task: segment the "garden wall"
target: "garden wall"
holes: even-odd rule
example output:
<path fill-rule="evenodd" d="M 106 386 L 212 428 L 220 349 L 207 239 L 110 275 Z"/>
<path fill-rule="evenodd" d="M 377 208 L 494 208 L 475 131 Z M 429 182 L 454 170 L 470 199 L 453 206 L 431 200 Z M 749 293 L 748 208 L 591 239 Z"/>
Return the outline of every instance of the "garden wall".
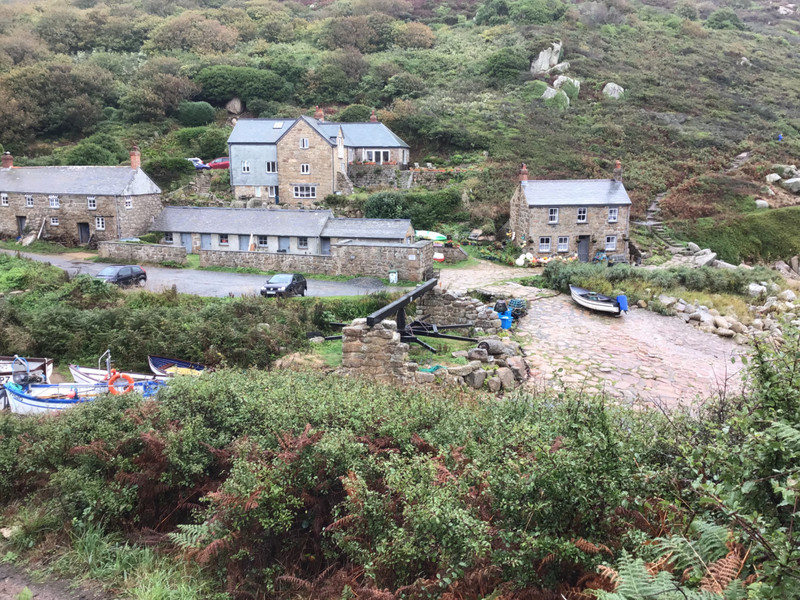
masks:
<path fill-rule="evenodd" d="M 141 244 L 118 242 L 100 242 L 98 245 L 99 257 L 111 259 L 126 263 L 158 263 L 170 261 L 186 265 L 186 249 L 181 246 L 153 244 Z"/>

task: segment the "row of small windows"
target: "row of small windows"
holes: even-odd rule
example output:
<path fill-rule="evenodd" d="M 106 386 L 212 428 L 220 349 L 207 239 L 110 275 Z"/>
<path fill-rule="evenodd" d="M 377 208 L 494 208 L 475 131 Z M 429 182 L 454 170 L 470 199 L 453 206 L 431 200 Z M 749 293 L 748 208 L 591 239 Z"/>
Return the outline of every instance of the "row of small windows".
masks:
<path fill-rule="evenodd" d="M 539 253 L 551 252 L 551 237 L 547 236 L 539 237 Z M 569 252 L 569 236 L 559 236 L 557 239 L 557 252 Z M 617 235 L 607 235 L 605 239 L 605 251 L 612 251 L 616 250 L 617 244 Z"/>
<path fill-rule="evenodd" d="M 257 241 L 258 247 L 264 248 L 268 247 L 268 236 L 257 236 Z M 308 237 L 298 237 L 298 249 L 308 249 Z M 229 234 L 218 234 L 219 245 L 229 245 Z M 164 235 L 164 242 L 170 244 L 174 242 L 173 232 L 166 232 Z"/>
<path fill-rule="evenodd" d="M 549 208 L 548 219 L 548 224 L 555 224 L 559 222 L 559 208 Z M 587 207 L 577 208 L 577 223 L 586 223 L 588 218 L 588 211 Z M 618 221 L 619 209 L 615 207 L 610 207 L 608 210 L 608 223 L 614 223 Z"/>
<path fill-rule="evenodd" d="M 99 231 L 105 230 L 105 217 L 95 217 L 95 229 Z M 59 217 L 50 217 L 50 226 L 60 226 Z"/>
<path fill-rule="evenodd" d="M 265 165 L 265 172 L 268 174 L 273 174 L 277 173 L 277 162 L 273 161 L 267 161 Z M 241 167 L 242 173 L 251 173 L 251 168 L 250 161 L 241 161 Z M 300 174 L 310 174 L 310 164 L 300 164 Z"/>
<path fill-rule="evenodd" d="M 55 195 L 48 196 L 49 203 L 49 207 L 57 209 L 60 208 L 60 201 L 59 196 Z M 92 210 L 97 210 L 97 202 L 95 197 L 89 196 L 87 199 L 87 209 Z M 0 206 L 9 206 L 9 199 L 7 193 L 0 193 Z M 34 207 L 34 197 L 31 195 L 25 195 L 26 208 L 30 208 Z M 124 205 L 127 210 L 133 208 L 132 197 L 126 196 Z"/>

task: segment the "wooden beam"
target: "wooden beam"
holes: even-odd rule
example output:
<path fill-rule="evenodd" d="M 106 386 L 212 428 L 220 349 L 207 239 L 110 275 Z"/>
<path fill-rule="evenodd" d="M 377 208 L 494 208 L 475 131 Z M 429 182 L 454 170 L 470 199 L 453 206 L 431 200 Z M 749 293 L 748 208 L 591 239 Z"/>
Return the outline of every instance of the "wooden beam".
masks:
<path fill-rule="evenodd" d="M 438 282 L 438 278 L 432 278 L 412 291 L 402 296 L 388 305 L 374 312 L 367 317 L 367 325 L 371 327 L 390 316 L 394 315 L 408 304 L 429 291 L 435 287 Z"/>

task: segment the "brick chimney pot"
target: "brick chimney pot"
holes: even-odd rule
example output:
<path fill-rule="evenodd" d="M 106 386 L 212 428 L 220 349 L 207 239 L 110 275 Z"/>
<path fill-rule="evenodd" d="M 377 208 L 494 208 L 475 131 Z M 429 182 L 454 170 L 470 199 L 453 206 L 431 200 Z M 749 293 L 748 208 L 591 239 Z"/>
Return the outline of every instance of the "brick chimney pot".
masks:
<path fill-rule="evenodd" d="M 6 169 L 13 167 L 13 157 L 10 152 L 7 151 L 2 154 L 2 168 Z"/>
<path fill-rule="evenodd" d="M 314 118 L 318 120 L 319 121 L 324 121 L 324 110 L 320 108 L 320 106 L 316 105 L 315 110 Z"/>
<path fill-rule="evenodd" d="M 137 170 L 141 168 L 141 155 L 138 146 L 133 146 L 133 147 L 130 153 L 130 160 L 132 170 Z"/>
<path fill-rule="evenodd" d="M 519 175 L 519 180 L 520 182 L 529 180 L 528 179 L 528 172 L 527 167 L 525 163 L 523 163 L 520 170 Z"/>
<path fill-rule="evenodd" d="M 373 123 L 378 121 L 377 118 L 376 114 L 374 109 L 372 109 L 370 118 L 370 122 L 374 122 Z"/>

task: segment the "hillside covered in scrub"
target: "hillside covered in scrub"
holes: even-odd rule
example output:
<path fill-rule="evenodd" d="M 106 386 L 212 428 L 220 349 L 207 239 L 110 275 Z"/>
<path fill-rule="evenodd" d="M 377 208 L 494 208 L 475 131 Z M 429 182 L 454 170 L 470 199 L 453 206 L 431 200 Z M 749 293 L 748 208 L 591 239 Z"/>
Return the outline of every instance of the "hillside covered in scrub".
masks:
<path fill-rule="evenodd" d="M 479 166 L 453 182 L 466 191 L 469 225 L 501 225 L 507 217 L 509 194 L 519 162 L 527 162 L 532 178 L 607 177 L 616 158 L 623 162 L 627 186 L 640 216 L 656 192 L 676 191 L 663 210 L 676 224 L 699 217 L 725 223 L 751 210 L 772 164 L 795 162 L 800 150 L 800 62 L 798 58 L 800 19 L 794 9 L 762 1 L 626 0 L 571 2 L 556 0 L 485 1 L 349 0 L 316 3 L 263 0 L 101 1 L 90 0 L 22 2 L 3 0 L 0 31 L 0 143 L 17 156 L 17 164 L 120 164 L 133 142 L 142 147 L 146 168 L 167 188 L 186 166 L 177 159 L 197 155 L 207 160 L 225 154 L 230 121 L 223 106 L 235 96 L 244 102 L 244 116 L 292 117 L 324 107 L 328 119 L 365 120 L 374 107 L 380 119 L 412 145 L 412 162 Z M 531 74 L 531 63 L 555 40 L 561 41 L 560 61 L 570 63 L 565 75 L 578 82 L 555 99 L 542 100 L 543 91 L 560 73 Z M 626 90 L 616 101 L 601 92 L 610 81 Z M 749 160 L 734 171 L 726 172 L 735 156 L 749 150 Z M 225 190 L 224 173 L 219 173 L 215 186 Z M 702 238 L 707 229 L 699 228 L 689 233 Z"/>

